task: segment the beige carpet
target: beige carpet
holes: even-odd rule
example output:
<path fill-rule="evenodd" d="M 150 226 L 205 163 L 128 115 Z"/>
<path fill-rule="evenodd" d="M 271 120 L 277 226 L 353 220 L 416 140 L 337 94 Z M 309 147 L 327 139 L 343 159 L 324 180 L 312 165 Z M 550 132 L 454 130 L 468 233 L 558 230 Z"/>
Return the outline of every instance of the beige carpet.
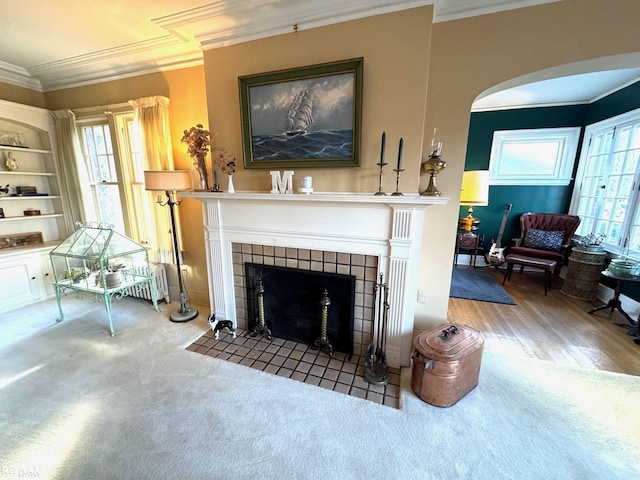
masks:
<path fill-rule="evenodd" d="M 65 322 L 55 325 L 56 303 L 50 301 L 2 316 L 0 323 L 0 431 L 0 478 L 19 478 L 21 473 L 37 473 L 39 478 L 68 479 L 252 479 L 256 478 L 425 479 L 627 479 L 640 477 L 640 415 L 640 378 L 557 366 L 541 361 L 516 359 L 493 352 L 485 352 L 479 386 L 457 404 L 447 409 L 428 406 L 409 391 L 410 369 L 402 372 L 400 406 L 398 410 L 185 350 L 207 328 L 204 307 L 199 318 L 187 324 L 173 324 L 166 319 L 175 302 L 158 314 L 144 301 L 129 299 L 114 302 L 115 339 L 110 337 L 103 305 L 80 299 L 64 298 Z"/>

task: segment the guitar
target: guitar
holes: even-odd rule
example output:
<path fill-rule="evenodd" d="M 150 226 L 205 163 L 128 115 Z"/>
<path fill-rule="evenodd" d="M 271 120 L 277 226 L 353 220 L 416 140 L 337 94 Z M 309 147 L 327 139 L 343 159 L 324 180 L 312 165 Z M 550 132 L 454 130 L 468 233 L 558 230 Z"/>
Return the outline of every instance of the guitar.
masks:
<path fill-rule="evenodd" d="M 488 264 L 492 265 L 497 267 L 503 264 L 505 261 L 504 251 L 507 247 L 501 247 L 501 242 L 505 227 L 508 216 L 512 208 L 512 204 L 506 204 L 505 210 L 499 231 L 498 235 L 495 239 L 491 238 L 492 244 L 490 251 L 486 254 L 485 258 Z"/>

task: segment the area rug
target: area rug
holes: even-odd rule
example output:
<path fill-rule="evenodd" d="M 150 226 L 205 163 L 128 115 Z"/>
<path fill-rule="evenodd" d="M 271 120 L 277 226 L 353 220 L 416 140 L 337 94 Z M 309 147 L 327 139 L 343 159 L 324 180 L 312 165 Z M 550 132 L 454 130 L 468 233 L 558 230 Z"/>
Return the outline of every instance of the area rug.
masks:
<path fill-rule="evenodd" d="M 506 292 L 496 281 L 486 269 L 472 269 L 454 268 L 450 288 L 450 297 L 513 305 L 516 304 Z"/>

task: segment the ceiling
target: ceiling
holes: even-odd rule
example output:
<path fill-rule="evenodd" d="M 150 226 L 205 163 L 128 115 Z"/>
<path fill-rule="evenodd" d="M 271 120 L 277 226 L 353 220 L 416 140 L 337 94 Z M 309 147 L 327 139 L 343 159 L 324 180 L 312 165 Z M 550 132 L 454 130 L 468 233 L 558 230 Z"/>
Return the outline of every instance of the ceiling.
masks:
<path fill-rule="evenodd" d="M 0 7 L 4 13 L 0 19 L 0 27 L 4 41 L 0 42 L 0 81 L 40 91 L 49 91 L 201 64 L 204 50 L 330 24 L 427 5 L 434 5 L 434 22 L 444 21 L 561 0 L 216 0 L 208 3 L 204 0 L 110 0 L 106 2 L 71 0 L 0 0 Z M 565 75 L 552 79 L 521 80 L 519 85 L 512 85 L 483 94 L 474 105 L 474 110 L 589 102 L 640 78 L 640 68 L 618 68 L 596 73 L 582 73 L 579 78 Z"/>

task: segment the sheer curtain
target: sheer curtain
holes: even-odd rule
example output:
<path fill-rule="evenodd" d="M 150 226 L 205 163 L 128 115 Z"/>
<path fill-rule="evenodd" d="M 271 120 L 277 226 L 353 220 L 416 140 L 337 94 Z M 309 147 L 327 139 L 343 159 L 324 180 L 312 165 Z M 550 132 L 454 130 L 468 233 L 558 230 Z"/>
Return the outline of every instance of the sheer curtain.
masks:
<path fill-rule="evenodd" d="M 86 222 L 88 217 L 83 198 L 91 198 L 91 194 L 83 195 L 83 188 L 89 184 L 89 177 L 84 164 L 76 159 L 82 158 L 77 129 L 75 114 L 70 110 L 57 110 L 51 112 L 54 119 L 55 131 L 55 139 L 60 169 L 59 181 L 61 190 L 60 194 L 63 207 L 70 214 L 65 216 L 65 224 L 68 235 L 75 230 L 75 222 Z"/>
<path fill-rule="evenodd" d="M 174 165 L 172 155 L 172 151 L 169 110 L 169 99 L 162 96 L 151 96 L 128 101 L 134 110 L 136 123 L 140 129 L 144 170 L 174 170 Z M 133 197 L 146 195 L 146 202 L 141 198 L 132 198 L 131 205 L 141 205 L 147 202 L 150 206 L 150 232 L 147 232 L 151 241 L 151 260 L 160 263 L 174 263 L 173 242 L 168 208 L 161 207 L 155 204 L 154 193 L 141 190 L 128 193 Z M 176 221 L 177 234 L 179 235 L 179 217 Z M 144 238 L 141 231 L 139 238 Z"/>

